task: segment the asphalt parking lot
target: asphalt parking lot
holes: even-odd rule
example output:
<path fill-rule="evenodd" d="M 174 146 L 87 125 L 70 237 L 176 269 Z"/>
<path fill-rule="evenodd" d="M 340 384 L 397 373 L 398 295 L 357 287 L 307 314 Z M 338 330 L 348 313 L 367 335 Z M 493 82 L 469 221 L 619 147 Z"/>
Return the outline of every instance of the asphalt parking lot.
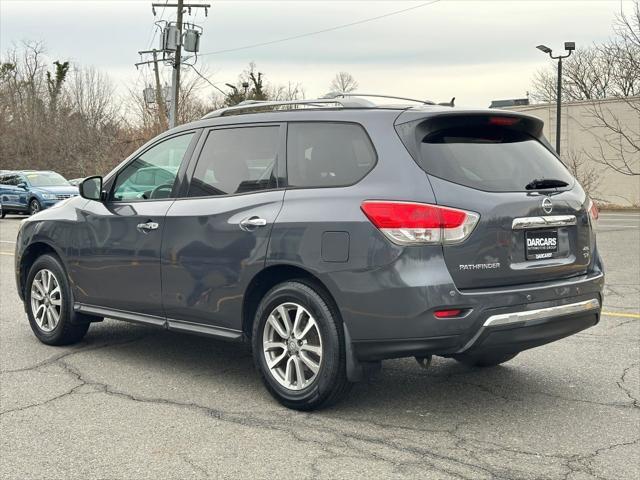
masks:
<path fill-rule="evenodd" d="M 426 372 L 410 359 L 386 362 L 379 380 L 355 386 L 347 400 L 327 411 L 300 414 L 280 407 L 261 385 L 247 350 L 231 344 L 112 321 L 93 325 L 82 344 L 66 348 L 45 347 L 32 335 L 13 283 L 13 248 L 20 217 L 0 219 L 0 477 L 4 479 L 67 478 L 137 479 L 194 478 L 449 478 L 640 479 L 640 213 L 604 213 L 598 225 L 598 243 L 607 268 L 605 313 L 598 326 L 556 343 L 522 353 L 506 365 L 492 369 L 471 369 L 438 357 Z"/>

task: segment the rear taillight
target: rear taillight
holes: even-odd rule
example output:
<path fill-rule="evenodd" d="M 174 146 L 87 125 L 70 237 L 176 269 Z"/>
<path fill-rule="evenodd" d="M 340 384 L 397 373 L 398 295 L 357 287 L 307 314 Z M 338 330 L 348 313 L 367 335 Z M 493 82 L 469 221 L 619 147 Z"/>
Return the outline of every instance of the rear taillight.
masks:
<path fill-rule="evenodd" d="M 461 242 L 467 238 L 473 230 L 479 219 L 479 214 L 472 212 L 429 204 L 389 201 L 365 201 L 361 206 L 362 211 L 377 228 L 394 243 L 400 245 L 453 244 Z"/>
<path fill-rule="evenodd" d="M 588 211 L 592 224 L 595 224 L 599 217 L 599 211 L 595 203 L 590 199 L 589 200 L 588 207 Z"/>

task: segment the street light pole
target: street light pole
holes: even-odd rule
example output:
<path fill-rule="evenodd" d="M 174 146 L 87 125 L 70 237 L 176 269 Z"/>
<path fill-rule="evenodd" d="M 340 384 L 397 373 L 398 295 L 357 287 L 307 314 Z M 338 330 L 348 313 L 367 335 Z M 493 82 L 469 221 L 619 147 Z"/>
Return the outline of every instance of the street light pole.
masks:
<path fill-rule="evenodd" d="M 561 118 L 562 96 L 562 57 L 558 57 L 557 80 L 557 86 L 556 127 L 556 151 L 559 156 L 560 154 L 561 125 Z"/>
<path fill-rule="evenodd" d="M 562 60 L 569 57 L 575 49 L 575 42 L 565 42 L 564 47 L 568 54 L 564 55 L 558 55 L 556 56 L 552 55 L 552 49 L 544 45 L 537 46 L 536 48 L 543 52 L 548 54 L 550 58 L 558 60 L 557 77 L 556 122 L 556 151 L 559 156 L 560 154 L 561 128 L 561 117 L 562 95 Z"/>

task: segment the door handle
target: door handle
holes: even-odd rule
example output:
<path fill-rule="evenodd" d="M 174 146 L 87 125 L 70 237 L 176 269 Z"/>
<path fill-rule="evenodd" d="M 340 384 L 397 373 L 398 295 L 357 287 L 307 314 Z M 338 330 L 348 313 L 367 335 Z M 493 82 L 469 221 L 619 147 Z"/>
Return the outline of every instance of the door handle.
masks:
<path fill-rule="evenodd" d="M 242 220 L 239 224 L 241 229 L 246 230 L 251 230 L 257 227 L 262 227 L 267 225 L 266 219 L 255 216 Z"/>
<path fill-rule="evenodd" d="M 155 222 L 148 222 L 144 223 L 141 223 L 137 225 L 137 229 L 143 233 L 147 234 L 148 233 L 153 230 L 155 230 L 159 228 L 159 224 Z"/>

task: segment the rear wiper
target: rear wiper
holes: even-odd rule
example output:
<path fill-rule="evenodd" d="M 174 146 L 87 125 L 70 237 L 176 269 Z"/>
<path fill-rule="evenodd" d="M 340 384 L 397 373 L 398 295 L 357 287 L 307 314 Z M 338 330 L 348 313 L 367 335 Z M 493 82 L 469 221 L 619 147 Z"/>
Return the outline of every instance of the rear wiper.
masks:
<path fill-rule="evenodd" d="M 540 189 L 552 188 L 563 187 L 568 186 L 568 183 L 562 180 L 554 179 L 547 179 L 541 178 L 543 179 L 535 179 L 528 183 L 525 187 L 527 190 Z"/>

